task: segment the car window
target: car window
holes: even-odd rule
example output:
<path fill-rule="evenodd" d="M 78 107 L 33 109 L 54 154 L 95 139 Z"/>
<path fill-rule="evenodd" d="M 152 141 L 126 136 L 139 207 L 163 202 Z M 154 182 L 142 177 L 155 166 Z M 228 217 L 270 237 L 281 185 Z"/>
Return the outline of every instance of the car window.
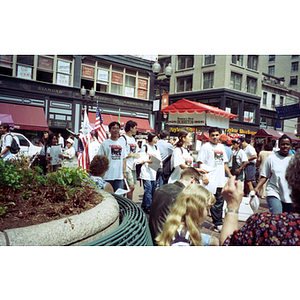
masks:
<path fill-rule="evenodd" d="M 20 146 L 24 146 L 29 147 L 30 146 L 29 143 L 23 136 L 17 135 L 18 138 L 20 143 Z"/>

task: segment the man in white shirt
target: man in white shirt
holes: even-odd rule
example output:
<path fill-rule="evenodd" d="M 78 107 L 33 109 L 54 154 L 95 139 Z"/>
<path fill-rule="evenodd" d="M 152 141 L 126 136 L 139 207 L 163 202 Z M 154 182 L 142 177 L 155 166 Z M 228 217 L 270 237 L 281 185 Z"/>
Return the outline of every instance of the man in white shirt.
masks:
<path fill-rule="evenodd" d="M 137 131 L 137 123 L 134 121 L 130 120 L 126 123 L 125 128 L 125 135 L 122 135 L 119 139 L 119 141 L 123 148 L 126 149 L 127 156 L 126 157 L 126 175 L 130 191 L 130 192 L 127 193 L 127 198 L 131 199 L 132 201 L 133 197 L 133 192 L 135 188 L 135 184 L 137 183 L 136 172 L 136 164 L 140 155 L 138 152 L 139 148 L 137 143 L 134 137 L 136 135 Z"/>
<path fill-rule="evenodd" d="M 202 174 L 202 178 L 204 186 L 215 195 L 216 201 L 215 205 L 212 206 L 210 210 L 214 225 L 214 229 L 217 233 L 221 231 L 223 222 L 222 217 L 224 200 L 221 194 L 222 189 L 225 184 L 227 180 L 225 177 L 225 170 L 229 177 L 232 177 L 232 174 L 231 174 L 227 164 L 228 160 L 224 145 L 219 143 L 220 135 L 220 129 L 216 127 L 211 127 L 209 131 L 210 142 L 206 143 L 202 145 L 199 151 L 197 159 L 198 167 L 205 169 L 210 172 L 206 174 Z M 205 163 L 205 166 L 201 165 Z"/>
<path fill-rule="evenodd" d="M 109 125 L 110 138 L 102 142 L 98 151 L 97 155 L 104 155 L 108 157 L 109 161 L 109 167 L 108 171 L 104 175 L 103 179 L 111 184 L 115 192 L 118 188 L 123 189 L 124 185 L 123 181 L 126 176 L 126 149 L 122 147 L 119 141 L 120 124 L 117 122 L 111 122 Z"/>
<path fill-rule="evenodd" d="M 245 168 L 245 179 L 244 184 L 245 182 L 245 194 L 248 195 L 254 189 L 252 183 L 255 180 L 256 164 L 257 153 L 252 145 L 250 145 L 250 141 L 243 137 L 240 138 L 240 139 L 242 143 L 241 146 L 245 153 L 247 157 L 248 161 L 248 163 Z"/>
<path fill-rule="evenodd" d="M 2 135 L 1 140 L 1 149 L 0 156 L 3 160 L 7 161 L 13 158 L 14 156 L 10 151 L 11 143 L 12 145 L 13 138 L 9 131 L 9 124 L 5 123 L 4 122 L 1 126 L 0 124 L 0 134 Z"/>

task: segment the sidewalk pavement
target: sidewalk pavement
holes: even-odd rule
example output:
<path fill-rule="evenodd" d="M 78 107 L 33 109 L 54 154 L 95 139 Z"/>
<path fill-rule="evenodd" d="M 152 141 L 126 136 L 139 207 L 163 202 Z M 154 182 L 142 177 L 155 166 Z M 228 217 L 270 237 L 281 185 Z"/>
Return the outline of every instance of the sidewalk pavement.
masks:
<path fill-rule="evenodd" d="M 202 225 L 202 228 L 201 232 L 219 238 L 220 233 L 218 233 L 213 230 L 214 226 L 212 220 L 212 219 L 209 215 Z M 142 181 L 138 181 L 136 185 L 135 184 L 135 189 L 133 193 L 133 201 L 140 206 L 141 206 L 143 194 L 144 193 Z M 260 205 L 258 211 L 258 213 L 267 212 L 269 211 L 268 206 L 266 199 L 260 199 Z M 243 221 L 239 221 L 238 224 L 238 228 L 240 228 L 246 223 Z M 149 215 L 147 215 L 148 219 Z"/>

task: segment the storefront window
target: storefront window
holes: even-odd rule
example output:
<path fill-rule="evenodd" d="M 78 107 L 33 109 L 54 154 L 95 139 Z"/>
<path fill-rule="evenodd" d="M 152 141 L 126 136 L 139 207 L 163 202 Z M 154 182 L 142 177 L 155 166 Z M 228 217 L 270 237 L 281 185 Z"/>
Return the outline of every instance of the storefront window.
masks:
<path fill-rule="evenodd" d="M 12 76 L 13 72 L 13 65 L 12 63 L 13 59 L 13 55 L 0 55 L 0 74 Z"/>
<path fill-rule="evenodd" d="M 244 116 L 243 120 L 244 122 L 255 123 L 255 117 L 256 105 L 249 103 L 245 102 L 244 105 Z"/>
<path fill-rule="evenodd" d="M 240 102 L 236 100 L 230 99 L 226 99 L 226 111 L 236 115 L 239 116 L 239 110 Z M 237 119 L 238 121 L 238 118 Z"/>

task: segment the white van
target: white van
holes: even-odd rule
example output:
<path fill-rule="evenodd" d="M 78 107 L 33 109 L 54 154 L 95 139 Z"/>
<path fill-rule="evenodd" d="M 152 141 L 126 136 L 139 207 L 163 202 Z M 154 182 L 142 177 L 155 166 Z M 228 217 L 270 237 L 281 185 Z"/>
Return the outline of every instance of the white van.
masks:
<path fill-rule="evenodd" d="M 35 155 L 38 151 L 38 153 L 41 151 L 42 147 L 39 147 L 34 145 L 29 141 L 27 137 L 26 137 L 22 134 L 21 133 L 11 132 L 12 135 L 17 137 L 19 139 L 20 151 L 20 152 L 24 152 L 26 155 L 31 156 Z"/>

